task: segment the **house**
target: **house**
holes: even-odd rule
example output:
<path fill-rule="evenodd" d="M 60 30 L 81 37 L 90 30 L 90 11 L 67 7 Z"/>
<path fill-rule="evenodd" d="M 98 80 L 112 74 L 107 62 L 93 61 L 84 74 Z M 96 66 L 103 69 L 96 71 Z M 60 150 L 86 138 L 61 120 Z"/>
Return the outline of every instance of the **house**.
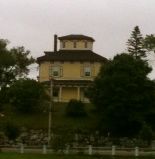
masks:
<path fill-rule="evenodd" d="M 72 99 L 75 99 L 80 100 L 84 102 L 89 102 L 89 101 L 85 96 L 85 89 L 92 84 L 92 83 L 94 79 L 97 75 L 100 69 L 101 65 L 105 63 L 107 59 L 93 52 L 93 44 L 95 40 L 91 37 L 90 37 L 83 35 L 70 35 L 59 37 L 58 38 L 56 34 L 54 37 L 54 50 L 53 52 L 49 51 L 44 51 L 45 55 L 37 58 L 37 61 L 39 65 L 39 79 L 38 77 L 39 82 L 43 82 L 48 84 L 50 86 L 51 80 L 52 82 L 53 94 L 53 100 L 59 102 L 67 102 Z M 57 49 L 57 43 L 58 39 L 60 46 L 58 51 Z"/>

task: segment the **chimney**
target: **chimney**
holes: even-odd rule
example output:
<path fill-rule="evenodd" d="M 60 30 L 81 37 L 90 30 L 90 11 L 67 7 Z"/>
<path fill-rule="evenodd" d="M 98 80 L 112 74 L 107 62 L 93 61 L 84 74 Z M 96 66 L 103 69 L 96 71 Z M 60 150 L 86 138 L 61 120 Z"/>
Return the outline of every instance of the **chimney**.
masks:
<path fill-rule="evenodd" d="M 57 35 L 55 33 L 54 38 L 54 52 L 57 52 Z"/>

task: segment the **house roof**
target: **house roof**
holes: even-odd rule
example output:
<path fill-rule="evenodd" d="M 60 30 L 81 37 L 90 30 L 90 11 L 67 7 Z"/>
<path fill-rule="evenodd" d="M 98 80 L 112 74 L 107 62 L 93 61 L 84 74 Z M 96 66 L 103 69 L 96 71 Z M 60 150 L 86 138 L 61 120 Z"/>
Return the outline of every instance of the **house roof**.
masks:
<path fill-rule="evenodd" d="M 84 40 L 93 41 L 91 42 L 95 41 L 93 38 L 88 36 L 82 35 L 70 34 L 70 35 L 59 37 L 57 38 L 60 40 Z"/>
<path fill-rule="evenodd" d="M 43 61 L 78 61 L 95 62 L 104 62 L 108 60 L 105 57 L 101 57 L 103 56 L 97 54 L 90 50 L 60 50 L 56 52 L 45 52 L 45 55 L 37 58 L 37 62 L 39 63 Z"/>

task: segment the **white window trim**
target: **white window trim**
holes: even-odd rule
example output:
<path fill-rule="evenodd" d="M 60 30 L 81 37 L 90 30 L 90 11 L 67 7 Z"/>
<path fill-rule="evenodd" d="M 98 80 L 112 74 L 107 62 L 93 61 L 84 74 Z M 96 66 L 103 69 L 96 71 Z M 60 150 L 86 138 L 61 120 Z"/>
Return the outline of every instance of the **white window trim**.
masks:
<path fill-rule="evenodd" d="M 92 75 L 92 71 L 91 66 L 84 66 L 84 76 L 87 77 L 91 77 Z M 86 75 L 86 73 L 89 73 L 89 75 Z M 88 70 L 87 71 L 87 69 L 88 69 Z"/>
<path fill-rule="evenodd" d="M 62 66 L 56 65 L 55 65 L 51 67 L 51 73 L 52 77 L 61 77 L 62 75 Z M 54 71 L 55 72 L 59 73 L 56 75 L 54 75 Z"/>

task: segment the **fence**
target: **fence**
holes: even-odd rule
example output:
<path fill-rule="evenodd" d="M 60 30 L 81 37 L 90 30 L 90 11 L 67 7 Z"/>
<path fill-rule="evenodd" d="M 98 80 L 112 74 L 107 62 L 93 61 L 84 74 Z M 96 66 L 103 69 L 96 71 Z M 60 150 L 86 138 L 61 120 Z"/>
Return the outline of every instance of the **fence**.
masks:
<path fill-rule="evenodd" d="M 147 148 L 141 148 L 137 147 L 133 148 L 120 148 L 115 146 L 109 147 L 94 147 L 91 145 L 83 147 L 69 147 L 69 145 L 64 149 L 63 149 L 56 151 L 45 145 L 36 147 L 24 146 L 22 143 L 20 146 L 15 145 L 11 147 L 5 146 L 1 146 L 1 151 L 4 152 L 15 152 L 23 154 L 24 153 L 39 153 L 46 154 L 59 153 L 63 153 L 67 155 L 68 154 L 80 154 L 97 155 L 109 155 L 116 156 L 114 155 L 121 156 L 145 156 L 150 155 L 155 156 L 155 149 Z"/>

